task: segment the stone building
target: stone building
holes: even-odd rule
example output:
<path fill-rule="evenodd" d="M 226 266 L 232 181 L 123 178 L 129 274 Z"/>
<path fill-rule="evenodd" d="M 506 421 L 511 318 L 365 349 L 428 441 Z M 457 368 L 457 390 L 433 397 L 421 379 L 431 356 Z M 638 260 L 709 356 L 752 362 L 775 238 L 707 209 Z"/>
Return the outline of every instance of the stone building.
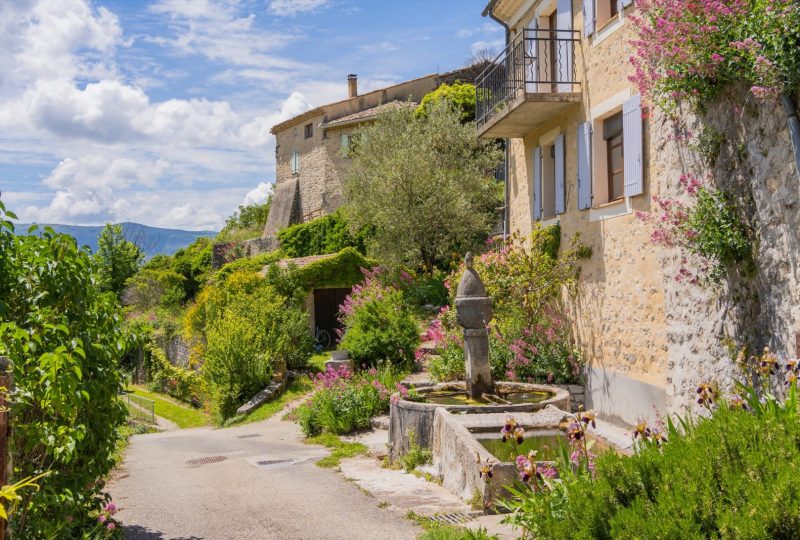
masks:
<path fill-rule="evenodd" d="M 432 74 L 359 95 L 357 76 L 352 74 L 347 77 L 347 99 L 317 107 L 274 126 L 270 131 L 276 136 L 276 186 L 271 210 L 264 232 L 264 237 L 272 237 L 283 227 L 332 213 L 342 204 L 342 182 L 349 163 L 348 152 L 352 134 L 359 126 L 373 121 L 383 112 L 396 108 L 415 107 L 423 97 L 443 83 L 452 84 L 457 81 L 472 82 L 483 66 L 474 66 L 442 74 Z"/>
<path fill-rule="evenodd" d="M 650 230 L 635 214 L 652 211 L 652 196 L 678 196 L 677 179 L 695 157 L 669 138 L 670 125 L 657 112 L 644 109 L 636 86 L 629 81 L 634 31 L 630 18 L 637 8 L 632 0 L 490 0 L 483 13 L 506 28 L 507 48 L 476 80 L 478 136 L 508 139 L 507 217 L 509 230 L 528 234 L 535 225 L 561 224 L 562 242 L 579 233 L 582 242 L 592 248 L 591 258 L 582 262 L 577 296 L 568 302 L 575 319 L 574 334 L 589 363 L 585 372 L 587 405 L 606 416 L 630 423 L 659 413 L 680 411 L 693 402 L 696 384 L 714 379 L 728 385 L 736 373 L 723 341 L 754 316 L 762 322 L 758 329 L 750 329 L 760 345 L 768 344 L 784 356 L 793 356 L 800 309 L 795 301 L 799 279 L 797 262 L 798 184 L 785 123 L 776 107 L 753 105 L 752 119 L 745 128 L 722 103 L 715 118 L 730 144 L 748 149 L 749 161 L 742 166 L 753 176 L 739 180 L 739 191 L 749 202 L 761 248 L 756 257 L 758 276 L 746 295 L 729 283 L 716 290 L 674 281 L 680 254 L 652 246 Z"/>

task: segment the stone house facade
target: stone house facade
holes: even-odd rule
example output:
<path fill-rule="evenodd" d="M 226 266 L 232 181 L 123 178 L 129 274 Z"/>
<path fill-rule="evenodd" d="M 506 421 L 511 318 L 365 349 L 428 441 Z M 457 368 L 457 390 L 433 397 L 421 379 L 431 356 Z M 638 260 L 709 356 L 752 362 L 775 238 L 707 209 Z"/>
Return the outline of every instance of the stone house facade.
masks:
<path fill-rule="evenodd" d="M 800 276 L 795 227 L 800 221 L 800 181 L 794 166 L 788 131 L 778 109 L 767 104 L 750 104 L 746 123 L 731 112 L 741 108 L 723 99 L 704 120 L 724 136 L 717 167 L 725 188 L 744 201 L 756 235 L 756 276 L 743 284 L 735 276 L 716 289 L 674 280 L 681 263 L 681 252 L 654 246 L 650 240 L 651 230 L 635 213 L 653 211 L 652 196 L 680 197 L 679 176 L 699 163 L 697 152 L 674 139 L 671 124 L 657 111 L 643 106 L 635 84 L 631 83 L 634 30 L 630 17 L 637 10 L 633 0 L 490 0 L 483 13 L 506 28 L 507 48 L 476 80 L 478 136 L 507 139 L 507 217 L 509 230 L 526 234 L 538 225 L 560 224 L 564 243 L 578 232 L 581 242 L 593 250 L 590 259 L 582 261 L 577 294 L 566 299 L 574 321 L 574 337 L 586 356 L 586 405 L 607 417 L 631 424 L 659 413 L 681 412 L 694 403 L 697 384 L 713 380 L 729 388 L 738 374 L 724 343 L 729 337 L 747 335 L 752 345 L 768 345 L 784 357 L 800 355 L 798 288 Z M 688 124 L 698 130 L 698 119 L 686 118 Z"/>
<path fill-rule="evenodd" d="M 578 232 L 582 243 L 592 248 L 592 257 L 581 264 L 579 300 L 572 304 L 577 342 L 587 357 L 586 380 L 586 406 L 628 423 L 666 409 L 667 340 L 664 292 L 658 258 L 649 247 L 649 232 L 634 215 L 636 211 L 649 211 L 651 195 L 658 193 L 658 178 L 648 158 L 654 153 L 649 123 L 643 120 L 641 101 L 633 84 L 628 81 L 631 31 L 627 18 L 634 8 L 629 1 L 601 0 L 495 0 L 484 11 L 507 28 L 508 47 L 498 62 L 478 79 L 478 131 L 480 137 L 507 138 L 508 155 L 507 217 L 510 230 L 528 235 L 535 225 L 560 224 L 564 243 Z"/>
<path fill-rule="evenodd" d="M 404 107 L 415 107 L 422 98 L 443 83 L 451 84 L 457 81 L 472 81 L 479 72 L 480 65 L 440 74 L 432 74 L 363 94 L 358 93 L 356 75 L 348 75 L 348 99 L 320 106 L 273 126 L 271 132 L 276 136 L 276 183 L 271 212 L 264 231 L 264 237 L 274 236 L 280 228 L 332 213 L 342 204 L 342 183 L 349 164 L 348 150 L 351 136 L 359 126 L 373 121 L 382 113 L 390 109 Z"/>

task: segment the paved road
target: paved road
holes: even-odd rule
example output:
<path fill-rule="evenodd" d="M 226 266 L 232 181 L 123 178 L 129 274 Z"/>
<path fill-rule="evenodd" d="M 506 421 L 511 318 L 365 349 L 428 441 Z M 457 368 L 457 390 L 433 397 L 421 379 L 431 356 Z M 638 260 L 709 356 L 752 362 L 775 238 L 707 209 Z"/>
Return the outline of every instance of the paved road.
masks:
<path fill-rule="evenodd" d="M 304 445 L 295 424 L 283 421 L 277 415 L 267 421 L 229 429 L 200 428 L 134 436 L 127 451 L 124 465 L 108 487 L 120 510 L 118 516 L 125 526 L 125 538 L 133 540 L 237 540 L 241 539 L 320 540 L 349 540 L 414 539 L 421 531 L 413 523 L 394 512 L 378 508 L 378 500 L 366 495 L 336 472 L 316 467 L 314 461 L 328 453 L 323 447 Z M 196 458 L 223 456 L 223 461 L 198 465 L 187 462 Z M 260 466 L 255 461 L 294 459 L 296 464 Z"/>

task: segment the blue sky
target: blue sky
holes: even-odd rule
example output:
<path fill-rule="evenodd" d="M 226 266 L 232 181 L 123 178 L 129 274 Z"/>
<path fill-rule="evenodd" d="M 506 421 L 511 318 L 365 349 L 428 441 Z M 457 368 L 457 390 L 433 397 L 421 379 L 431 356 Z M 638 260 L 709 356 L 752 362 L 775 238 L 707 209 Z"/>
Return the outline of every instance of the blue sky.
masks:
<path fill-rule="evenodd" d="M 1 199 L 25 221 L 78 224 L 134 221 L 156 226 L 216 230 L 239 204 L 264 199 L 274 179 L 274 138 L 268 133 L 271 126 L 314 106 L 346 98 L 346 74 L 358 73 L 360 92 L 423 75 L 458 68 L 478 49 L 502 47 L 503 33 L 497 24 L 480 16 L 486 0 L 37 0 L 3 0 L 0 4 L 0 175 Z"/>

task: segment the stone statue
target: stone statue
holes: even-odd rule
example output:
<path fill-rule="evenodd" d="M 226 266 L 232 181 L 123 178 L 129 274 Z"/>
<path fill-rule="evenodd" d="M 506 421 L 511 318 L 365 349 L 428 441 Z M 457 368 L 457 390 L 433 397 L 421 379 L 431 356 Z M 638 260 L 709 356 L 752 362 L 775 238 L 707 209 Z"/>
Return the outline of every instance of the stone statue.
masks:
<path fill-rule="evenodd" d="M 487 327 L 493 316 L 492 300 L 487 294 L 485 287 L 477 273 L 472 266 L 473 258 L 471 253 L 467 253 L 465 259 L 466 269 L 458 286 L 455 302 L 458 323 L 463 329 L 466 372 L 466 386 L 469 397 L 476 400 L 480 399 L 484 393 L 489 394 L 494 393 L 494 386 L 491 376 L 489 360 L 489 339 Z"/>

